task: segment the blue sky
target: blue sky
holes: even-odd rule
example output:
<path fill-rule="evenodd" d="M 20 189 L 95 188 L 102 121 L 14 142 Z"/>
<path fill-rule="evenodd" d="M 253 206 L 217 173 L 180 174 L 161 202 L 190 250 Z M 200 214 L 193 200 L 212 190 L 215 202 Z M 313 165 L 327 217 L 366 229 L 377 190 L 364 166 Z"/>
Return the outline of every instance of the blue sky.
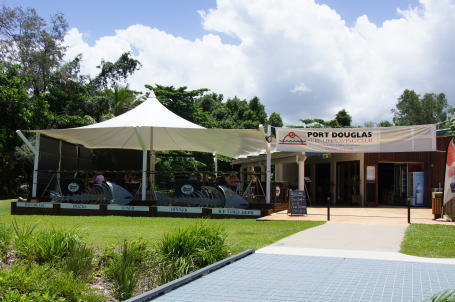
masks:
<path fill-rule="evenodd" d="M 429 92 L 446 93 L 450 104 L 455 106 L 455 41 L 452 36 L 455 31 L 455 0 L 313 0 L 279 0 L 151 0 L 147 1 L 61 0 L 0 0 L 0 4 L 36 8 L 39 14 L 45 17 L 61 11 L 68 21 L 70 28 L 65 38 L 67 61 L 82 53 L 81 71 L 85 74 L 96 75 L 100 60 L 115 61 L 122 53 L 130 51 L 143 65 L 129 80 L 130 88 L 143 91 L 145 84 L 186 86 L 190 89 L 207 88 L 226 97 L 252 98 L 257 95 L 265 105 L 268 113 L 279 112 L 287 124 L 298 124 L 298 119 L 319 117 L 329 119 L 340 109 L 346 108 L 358 125 L 368 121 L 377 122 L 392 119 L 391 109 L 395 107 L 398 98 L 405 89 L 411 89 L 420 94 Z M 204 11 L 203 17 L 197 11 Z"/>
<path fill-rule="evenodd" d="M 216 0 L 144 0 L 138 1 L 74 0 L 69 1 L 59 0 L 0 0 L 2 4 L 9 6 L 19 6 L 35 8 L 41 16 L 48 16 L 56 12 L 63 12 L 71 27 L 76 27 L 85 34 L 87 41 L 92 43 L 101 36 L 112 35 L 116 29 L 123 29 L 135 23 L 157 28 L 171 34 L 192 40 L 198 38 L 207 33 L 203 28 L 198 10 L 206 10 L 216 7 Z M 406 9 L 410 6 L 417 6 L 419 1 L 413 0 L 316 0 L 320 4 L 325 4 L 336 10 L 350 26 L 355 22 L 356 18 L 364 14 L 368 15 L 369 20 L 379 25 L 385 20 L 398 17 L 397 8 Z M 236 41 L 225 35 L 221 35 L 225 42 L 234 42 Z"/>

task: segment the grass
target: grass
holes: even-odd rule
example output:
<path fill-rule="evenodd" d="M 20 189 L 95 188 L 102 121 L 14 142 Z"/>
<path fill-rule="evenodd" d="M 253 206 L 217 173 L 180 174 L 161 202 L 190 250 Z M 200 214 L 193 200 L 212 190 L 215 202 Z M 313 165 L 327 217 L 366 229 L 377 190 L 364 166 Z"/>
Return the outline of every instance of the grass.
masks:
<path fill-rule="evenodd" d="M 0 200 L 0 222 L 5 223 L 11 223 L 15 221 L 20 224 L 31 224 L 36 225 L 38 230 L 42 228 L 62 228 L 69 229 L 76 228 L 83 237 L 84 241 L 93 248 L 102 249 L 113 245 L 121 246 L 124 240 L 136 240 L 141 239 L 151 242 L 156 242 L 165 233 L 177 230 L 178 228 L 192 225 L 202 219 L 180 218 L 146 217 L 97 216 L 93 217 L 85 216 L 53 216 L 31 215 L 10 215 L 10 200 Z M 302 221 L 263 221 L 259 222 L 253 219 L 215 219 L 206 221 L 208 225 L 219 226 L 223 228 L 227 234 L 226 244 L 230 247 L 230 253 L 235 254 L 249 248 L 258 249 L 294 233 L 325 223 L 326 222 Z"/>
<path fill-rule="evenodd" d="M 405 237 L 401 245 L 401 252 L 405 254 L 426 257 L 440 257 L 444 258 L 455 257 L 455 226 L 447 225 L 435 225 L 415 224 L 411 224 L 406 231 Z"/>

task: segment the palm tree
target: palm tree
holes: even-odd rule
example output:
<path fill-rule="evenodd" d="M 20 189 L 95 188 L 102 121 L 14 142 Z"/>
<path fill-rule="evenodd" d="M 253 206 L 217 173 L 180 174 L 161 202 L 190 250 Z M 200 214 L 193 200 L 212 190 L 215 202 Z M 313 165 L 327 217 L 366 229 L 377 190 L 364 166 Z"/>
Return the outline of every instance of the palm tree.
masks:
<path fill-rule="evenodd" d="M 110 89 L 106 89 L 104 92 L 109 104 L 109 115 L 116 116 L 128 111 L 135 107 L 141 103 L 145 100 L 145 96 L 140 92 L 128 89 L 128 85 L 123 87 L 119 86 L 115 86 Z"/>

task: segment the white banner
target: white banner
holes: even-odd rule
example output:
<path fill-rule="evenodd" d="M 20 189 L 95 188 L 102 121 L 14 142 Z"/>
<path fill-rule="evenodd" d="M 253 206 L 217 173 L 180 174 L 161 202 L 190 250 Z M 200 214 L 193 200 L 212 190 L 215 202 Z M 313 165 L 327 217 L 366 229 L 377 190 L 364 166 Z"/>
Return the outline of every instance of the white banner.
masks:
<path fill-rule="evenodd" d="M 276 128 L 277 140 L 277 151 L 306 152 L 332 153 L 395 152 L 436 151 L 436 125 L 433 124 L 429 125 L 407 126 L 394 127 L 372 128 Z"/>

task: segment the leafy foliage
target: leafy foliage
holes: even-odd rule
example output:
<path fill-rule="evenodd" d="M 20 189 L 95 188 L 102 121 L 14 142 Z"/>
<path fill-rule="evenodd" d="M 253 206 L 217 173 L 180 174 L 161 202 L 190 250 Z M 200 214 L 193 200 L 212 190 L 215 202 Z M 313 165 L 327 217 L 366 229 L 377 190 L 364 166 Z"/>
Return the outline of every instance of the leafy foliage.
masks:
<path fill-rule="evenodd" d="M 39 264 L 47 263 L 52 265 L 61 267 L 66 271 L 71 272 L 76 276 L 83 279 L 89 279 L 93 266 L 93 258 L 94 254 L 93 250 L 86 245 L 75 231 L 59 230 L 55 229 L 35 231 L 35 226 L 26 224 L 20 227 L 17 223 L 13 223 L 15 245 L 15 249 L 18 257 L 22 259 L 35 262 Z"/>
<path fill-rule="evenodd" d="M 185 228 L 181 228 L 174 232 L 165 234 L 162 239 L 158 242 L 155 254 L 156 266 L 158 270 L 158 282 L 162 284 L 181 277 L 191 272 L 211 264 L 228 256 L 228 250 L 225 242 L 226 238 L 226 233 L 222 228 L 215 226 L 211 226 L 201 223 Z"/>
<path fill-rule="evenodd" d="M 0 296 L 5 295 L 14 302 L 18 300 L 12 300 L 13 297 L 20 297 L 21 301 L 101 301 L 106 300 L 101 296 L 97 295 L 90 289 L 86 283 L 75 277 L 72 273 L 59 270 L 48 265 L 40 265 L 33 263 L 25 264 L 18 263 L 8 268 L 0 269 Z M 5 296 L 1 297 L 5 300 Z"/>
<path fill-rule="evenodd" d="M 426 300 L 426 302 L 455 302 L 455 290 L 453 289 L 449 289 L 436 294 L 431 297 L 430 299 Z"/>
<path fill-rule="evenodd" d="M 393 120 L 396 125 L 411 125 L 428 124 L 444 122 L 448 119 L 447 118 L 449 107 L 445 94 L 426 93 L 422 98 L 415 91 L 406 89 L 398 99 L 398 102 L 395 109 L 391 109 L 394 115 Z"/>
<path fill-rule="evenodd" d="M 21 74 L 27 76 L 27 88 L 31 88 L 35 96 L 46 91 L 48 84 L 48 80 L 53 71 L 60 66 L 62 60 L 66 49 L 63 44 L 64 36 L 68 27 L 67 23 L 62 14 L 56 14 L 47 21 L 43 18 L 37 15 L 36 10 L 31 8 L 24 9 L 21 7 L 10 8 L 4 5 L 0 11 L 0 52 L 4 60 L 1 61 L 7 62 L 12 65 L 19 63 Z"/>
<path fill-rule="evenodd" d="M 345 109 L 343 109 L 336 113 L 334 120 L 324 120 L 319 118 L 307 119 L 301 119 L 300 121 L 305 124 L 305 127 L 312 128 L 321 128 L 325 127 L 334 128 L 347 127 L 351 127 L 352 118 L 349 114 Z"/>
<path fill-rule="evenodd" d="M 107 251 L 105 256 L 107 260 L 106 261 L 105 267 L 107 278 L 114 283 L 114 294 L 117 299 L 123 300 L 131 297 L 135 288 L 136 288 L 140 276 L 144 271 L 144 264 L 149 258 L 149 253 L 145 242 L 141 241 L 124 241 L 122 249 L 118 251 L 111 249 Z"/>
<path fill-rule="evenodd" d="M 0 224 L 0 260 L 2 260 L 2 258 L 5 258 L 8 251 L 10 247 L 12 236 L 11 231 L 12 231 L 10 226 L 5 224 Z"/>

